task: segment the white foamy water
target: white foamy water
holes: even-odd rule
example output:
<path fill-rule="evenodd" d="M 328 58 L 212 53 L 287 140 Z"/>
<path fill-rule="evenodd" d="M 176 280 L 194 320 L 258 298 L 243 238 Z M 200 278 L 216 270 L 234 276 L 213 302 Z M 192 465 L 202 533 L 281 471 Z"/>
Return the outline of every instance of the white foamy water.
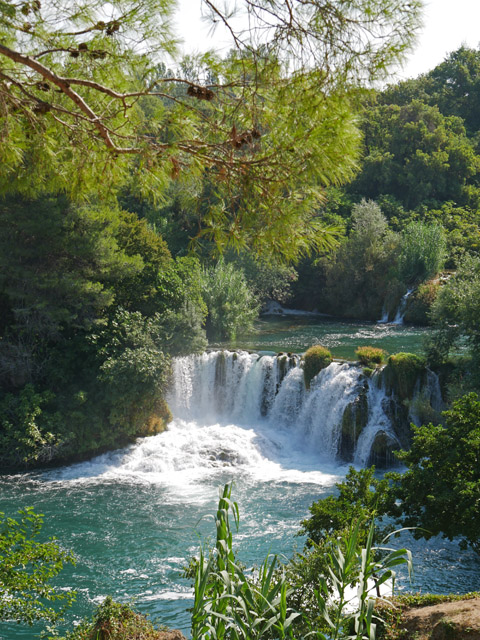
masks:
<path fill-rule="evenodd" d="M 371 449 L 379 433 L 394 447 L 399 444 L 385 409 L 385 390 L 373 379 L 364 378 L 361 368 L 352 364 L 333 362 L 313 379 L 309 390 L 305 389 L 299 356 L 254 354 L 246 352 L 217 351 L 175 359 L 169 402 L 175 418 L 165 433 L 143 439 L 128 448 L 103 455 L 90 461 L 46 473 L 45 478 L 51 481 L 89 482 L 122 480 L 131 482 L 154 483 L 174 487 L 190 486 L 189 497 L 194 500 L 200 482 L 220 475 L 243 476 L 262 481 L 316 483 L 322 486 L 331 486 L 345 471 L 347 461 L 360 466 L 368 465 Z M 342 422 L 346 408 L 353 405 L 361 393 L 365 393 L 368 407 L 368 422 L 360 435 L 349 460 L 342 460 L 339 456 L 342 446 Z M 438 403 L 436 396 L 438 384 L 432 373 L 429 378 L 429 396 Z"/>

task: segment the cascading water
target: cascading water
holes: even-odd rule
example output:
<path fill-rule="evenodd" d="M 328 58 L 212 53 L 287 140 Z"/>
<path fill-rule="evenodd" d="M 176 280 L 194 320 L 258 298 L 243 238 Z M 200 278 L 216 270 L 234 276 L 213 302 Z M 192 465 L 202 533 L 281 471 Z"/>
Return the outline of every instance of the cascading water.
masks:
<path fill-rule="evenodd" d="M 415 288 L 410 288 L 402 297 L 395 315 L 394 319 L 389 323 L 389 317 L 390 315 L 385 303 L 382 310 L 382 314 L 381 318 L 377 322 L 377 324 L 390 324 L 399 326 L 403 325 L 404 321 L 404 317 L 406 309 L 408 299 L 413 292 Z"/>
<path fill-rule="evenodd" d="M 408 299 L 415 289 L 412 288 L 407 290 L 407 291 L 404 295 L 401 300 L 395 317 L 392 324 L 398 325 L 402 325 L 404 321 L 404 317 L 406 309 Z"/>
<path fill-rule="evenodd" d="M 361 391 L 365 389 L 365 378 L 360 367 L 351 364 L 334 362 L 320 372 L 312 382 L 310 390 L 306 391 L 298 356 L 278 356 L 222 351 L 178 358 L 174 364 L 174 382 L 169 401 L 174 415 L 184 421 L 201 420 L 204 425 L 222 424 L 247 426 L 254 429 L 258 437 L 270 439 L 272 447 L 278 451 L 285 444 L 290 452 L 294 447 L 301 452 L 314 452 L 325 461 L 335 462 L 341 452 L 346 408 L 355 401 Z M 382 408 L 385 391 L 372 382 L 367 382 L 366 399 L 369 409 L 368 421 L 358 441 L 359 450 L 353 452 L 351 459 L 363 465 L 368 462 L 371 447 L 379 430 L 394 435 L 388 419 Z M 263 452 L 268 456 L 268 446 L 264 440 Z"/>
<path fill-rule="evenodd" d="M 372 457 L 372 450 L 376 442 L 381 442 L 384 450 L 388 450 L 393 448 L 400 449 L 400 443 L 394 431 L 390 420 L 385 411 L 385 392 L 381 378 L 377 373 L 369 382 L 368 405 L 368 421 L 365 427 L 360 434 L 354 456 L 354 463 L 359 466 L 364 466 L 371 462 L 377 462 Z"/>

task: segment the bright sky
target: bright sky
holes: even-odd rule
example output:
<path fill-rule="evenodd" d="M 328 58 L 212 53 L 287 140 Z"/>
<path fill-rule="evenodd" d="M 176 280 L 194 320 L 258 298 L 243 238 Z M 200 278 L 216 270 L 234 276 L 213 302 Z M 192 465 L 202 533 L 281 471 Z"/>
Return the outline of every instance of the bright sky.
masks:
<path fill-rule="evenodd" d="M 424 27 L 416 48 L 410 56 L 404 69 L 400 73 L 401 77 L 415 77 L 434 68 L 451 52 L 457 50 L 463 43 L 475 49 L 480 45 L 480 0 L 425 0 L 424 21 Z"/>
<path fill-rule="evenodd" d="M 451 52 L 459 48 L 462 43 L 476 49 L 480 44 L 480 0 L 424 0 L 425 4 L 424 17 L 424 26 L 416 48 L 409 57 L 403 70 L 398 69 L 398 78 L 415 77 L 421 73 L 429 71 L 442 61 Z M 188 51 L 203 50 L 215 46 L 221 46 L 221 31 L 212 36 L 208 34 L 208 30 L 200 20 L 200 12 L 201 0 L 178 0 L 180 31 L 187 39 L 186 47 Z"/>

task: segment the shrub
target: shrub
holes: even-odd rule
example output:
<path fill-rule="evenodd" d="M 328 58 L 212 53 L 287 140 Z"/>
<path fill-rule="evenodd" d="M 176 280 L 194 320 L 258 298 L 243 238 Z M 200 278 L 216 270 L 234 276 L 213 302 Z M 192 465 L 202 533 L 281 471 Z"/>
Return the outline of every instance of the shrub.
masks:
<path fill-rule="evenodd" d="M 480 468 L 478 462 L 480 455 L 480 401 L 476 393 L 471 393 L 454 402 L 451 409 L 443 413 L 444 425 L 430 424 L 412 428 L 414 435 L 410 451 L 397 451 L 396 455 L 407 468 L 405 473 L 390 473 L 386 476 L 392 481 L 391 493 L 395 500 L 395 509 L 391 515 L 401 519 L 402 526 L 415 527 L 414 536 L 418 538 L 441 534 L 450 540 L 460 537 L 460 546 L 464 549 L 467 545 L 480 554 L 480 512 L 478 508 L 480 493 Z"/>
<path fill-rule="evenodd" d="M 214 266 L 204 270 L 202 278 L 202 295 L 208 310 L 206 325 L 207 337 L 211 339 L 222 339 L 235 340 L 237 336 L 251 329 L 254 321 L 257 317 L 259 306 L 248 286 L 243 272 L 232 263 L 226 264 L 222 259 Z"/>
<path fill-rule="evenodd" d="M 36 621 L 40 620 L 53 622 L 59 620 L 75 598 L 74 592 L 66 593 L 52 585 L 65 563 L 75 564 L 73 554 L 62 550 L 52 537 L 46 542 L 38 542 L 43 523 L 42 515 L 34 512 L 31 506 L 19 511 L 20 518 L 16 521 L 0 512 L 0 621 L 13 620 L 31 625 Z"/>
<path fill-rule="evenodd" d="M 369 346 L 362 346 L 357 348 L 355 352 L 361 364 L 368 367 L 372 364 L 381 364 L 383 361 L 386 352 L 382 349 Z"/>
<path fill-rule="evenodd" d="M 446 239 L 444 229 L 439 224 L 426 224 L 422 222 L 412 222 L 404 229 L 400 255 L 398 262 L 398 270 L 400 279 L 407 284 L 426 280 L 436 275 L 443 266 L 446 253 Z"/>
<path fill-rule="evenodd" d="M 327 348 L 319 345 L 310 347 L 305 353 L 303 359 L 304 367 L 303 365 L 305 385 L 309 390 L 312 379 L 323 369 L 329 366 L 332 361 L 332 354 Z"/>
<path fill-rule="evenodd" d="M 68 633 L 63 640 L 126 640 L 162 640 L 170 635 L 156 629 L 146 617 L 133 610 L 130 606 L 115 602 L 109 595 L 97 609 L 91 621 L 85 620 L 72 632 Z"/>
<path fill-rule="evenodd" d="M 61 439 L 58 435 L 61 425 L 61 416 L 51 408 L 55 406 L 55 394 L 50 391 L 38 392 L 32 384 L 27 384 L 18 394 L 8 393 L 0 397 L 0 467 L 20 467 L 27 466 L 36 462 L 49 462 Z"/>
<path fill-rule="evenodd" d="M 384 375 L 387 388 L 390 391 L 394 390 L 401 400 L 407 400 L 412 398 L 417 380 L 420 374 L 424 372 L 425 368 L 424 360 L 415 354 L 400 352 L 389 357 L 387 365 Z"/>
<path fill-rule="evenodd" d="M 396 550 L 374 547 L 375 529 L 374 522 L 350 521 L 338 539 L 326 548 L 321 568 L 326 567 L 325 575 L 317 575 L 314 608 L 300 606 L 296 611 L 291 605 L 296 595 L 304 596 L 305 583 L 290 586 L 283 568 L 276 572 L 276 557 L 268 556 L 256 571 L 244 571 L 239 564 L 233 550 L 233 534 L 229 516 L 232 515 L 238 530 L 239 513 L 237 504 L 231 500 L 231 485 L 226 485 L 220 497 L 216 518 L 216 547 L 207 552 L 201 547 L 199 559 L 193 563 L 194 591 L 194 605 L 192 609 L 192 638 L 210 638 L 220 640 L 265 640 L 273 638 L 293 638 L 313 636 L 320 640 L 358 640 L 375 637 L 372 591 L 394 577 L 393 567 L 405 563 L 411 568 L 409 552 L 404 549 Z M 353 587 L 358 595 L 354 605 L 349 594 L 349 587 Z M 309 631 L 305 636 L 302 632 L 305 628 Z"/>

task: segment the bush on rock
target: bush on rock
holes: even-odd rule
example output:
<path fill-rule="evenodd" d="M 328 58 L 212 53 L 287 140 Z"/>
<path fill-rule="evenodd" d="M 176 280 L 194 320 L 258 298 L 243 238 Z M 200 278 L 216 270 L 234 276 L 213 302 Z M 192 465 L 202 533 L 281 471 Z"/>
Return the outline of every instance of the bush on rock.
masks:
<path fill-rule="evenodd" d="M 312 379 L 323 369 L 329 366 L 332 361 L 332 354 L 327 348 L 319 345 L 310 347 L 305 353 L 303 360 L 304 379 L 306 388 L 309 389 Z"/>

